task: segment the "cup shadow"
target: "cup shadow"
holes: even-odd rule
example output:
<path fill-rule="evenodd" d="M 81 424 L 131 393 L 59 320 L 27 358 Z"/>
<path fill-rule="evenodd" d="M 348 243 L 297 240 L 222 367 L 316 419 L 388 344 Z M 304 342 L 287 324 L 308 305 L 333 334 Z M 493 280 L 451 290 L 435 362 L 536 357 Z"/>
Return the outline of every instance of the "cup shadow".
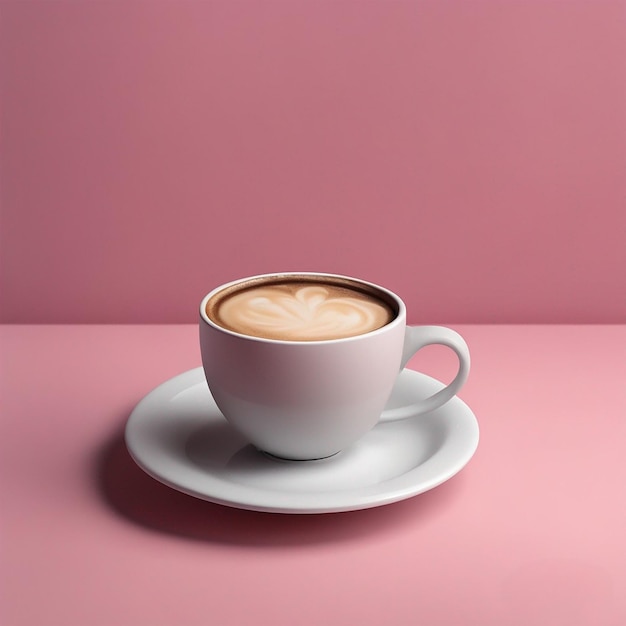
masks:
<path fill-rule="evenodd" d="M 434 489 L 404 501 L 368 509 L 338 513 L 314 514 L 285 514 L 250 511 L 216 504 L 190 496 L 167 486 L 154 479 L 137 466 L 127 450 L 124 438 L 124 423 L 104 442 L 97 454 L 94 466 L 94 477 L 97 490 L 109 508 L 124 519 L 147 529 L 191 540 L 224 544 L 274 547 L 352 541 L 377 533 L 398 530 L 405 526 L 414 526 L 444 514 L 465 487 L 462 473 Z"/>

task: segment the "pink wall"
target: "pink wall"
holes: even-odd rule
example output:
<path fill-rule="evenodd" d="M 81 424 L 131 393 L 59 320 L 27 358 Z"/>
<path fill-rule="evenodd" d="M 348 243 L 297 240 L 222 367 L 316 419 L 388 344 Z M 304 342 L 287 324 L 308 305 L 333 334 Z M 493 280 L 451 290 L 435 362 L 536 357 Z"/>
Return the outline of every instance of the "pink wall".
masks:
<path fill-rule="evenodd" d="M 80 1 L 2 2 L 0 43 L 2 92 L 0 291 L 2 322 L 195 322 L 198 301 L 212 286 L 243 275 L 285 269 L 321 270 L 352 274 L 384 283 L 406 298 L 413 322 L 625 322 L 626 316 L 626 1 L 366 1 L 352 0 Z"/>

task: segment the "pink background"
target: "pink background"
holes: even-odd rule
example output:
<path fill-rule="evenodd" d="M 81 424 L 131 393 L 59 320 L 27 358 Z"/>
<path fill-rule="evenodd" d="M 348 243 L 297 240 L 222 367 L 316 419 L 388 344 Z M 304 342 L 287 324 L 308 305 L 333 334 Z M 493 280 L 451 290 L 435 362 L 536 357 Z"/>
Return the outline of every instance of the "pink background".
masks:
<path fill-rule="evenodd" d="M 194 322 L 199 299 L 216 284 L 251 273 L 299 269 L 348 273 L 384 283 L 406 299 L 413 322 L 622 322 L 626 320 L 625 274 L 626 262 L 626 3 L 622 1 L 293 1 L 56 1 L 2 2 L 0 48 L 2 88 L 0 322 Z"/>
<path fill-rule="evenodd" d="M 551 626 L 623 626 L 626 622 L 626 501 L 624 349 L 626 310 L 626 1 L 586 0 L 206 0 L 0 0 L 0 323 L 0 355 L 0 622 L 3 626 L 308 625 Z M 241 511 L 193 499 L 152 480 L 132 463 L 122 433 L 131 410 L 146 393 L 170 377 L 200 365 L 195 308 L 214 285 L 246 274 L 288 269 L 335 271 L 380 281 L 406 298 L 412 322 L 452 324 L 469 341 L 473 372 L 460 395 L 477 415 L 482 435 L 476 455 L 461 473 L 436 489 L 394 505 L 336 515 L 284 516 Z M 416 354 L 409 366 L 448 381 L 455 364 L 451 352 L 437 347 Z"/>

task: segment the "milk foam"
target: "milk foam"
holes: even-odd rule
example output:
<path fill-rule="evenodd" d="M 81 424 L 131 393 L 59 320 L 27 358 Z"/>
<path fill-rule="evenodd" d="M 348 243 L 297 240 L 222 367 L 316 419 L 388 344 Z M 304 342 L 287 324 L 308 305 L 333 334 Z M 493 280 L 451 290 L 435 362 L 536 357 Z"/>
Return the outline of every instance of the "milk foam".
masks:
<path fill-rule="evenodd" d="M 382 303 L 373 298 L 352 290 L 314 284 L 296 285 L 262 285 L 236 293 L 224 300 L 219 307 L 219 316 L 223 324 L 235 331 L 262 337 L 298 341 L 310 341 L 331 339 L 359 335 L 381 327 L 390 321 L 391 313 Z"/>

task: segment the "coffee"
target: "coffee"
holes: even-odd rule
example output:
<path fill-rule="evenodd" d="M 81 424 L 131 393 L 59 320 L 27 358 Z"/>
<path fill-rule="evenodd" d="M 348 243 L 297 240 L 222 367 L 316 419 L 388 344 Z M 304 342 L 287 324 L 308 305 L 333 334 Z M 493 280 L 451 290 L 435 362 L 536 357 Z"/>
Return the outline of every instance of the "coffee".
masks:
<path fill-rule="evenodd" d="M 206 314 L 216 324 L 234 332 L 264 338 L 291 341 L 314 341 L 344 338 L 364 334 L 382 327 L 394 319 L 396 312 L 391 299 L 385 299 L 385 294 L 360 283 L 339 279 L 295 275 L 288 277 L 267 277 L 236 284 L 216 293 L 206 304 Z"/>

